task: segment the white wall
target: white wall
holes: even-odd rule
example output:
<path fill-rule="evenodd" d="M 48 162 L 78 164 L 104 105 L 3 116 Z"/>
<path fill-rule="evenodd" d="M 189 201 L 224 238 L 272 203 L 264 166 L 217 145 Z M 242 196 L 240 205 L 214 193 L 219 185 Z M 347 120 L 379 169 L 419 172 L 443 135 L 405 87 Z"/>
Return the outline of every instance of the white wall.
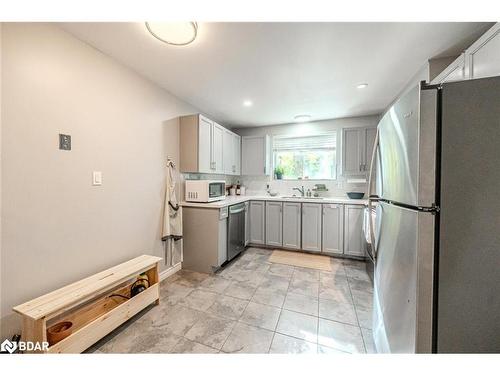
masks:
<path fill-rule="evenodd" d="M 376 127 L 379 119 L 378 115 L 368 116 L 334 119 L 306 123 L 295 123 L 260 127 L 238 128 L 232 130 L 241 136 L 260 135 L 296 135 L 319 134 L 331 131 L 337 131 L 337 146 L 338 150 L 337 155 L 338 173 L 337 180 L 333 181 L 295 180 L 294 181 L 274 180 L 272 176 L 267 177 L 245 176 L 241 176 L 242 183 L 247 189 L 247 194 L 261 194 L 265 193 L 266 185 L 270 184 L 270 189 L 275 191 L 282 195 L 287 195 L 297 193 L 291 189 L 294 187 L 303 186 L 307 189 L 312 189 L 316 183 L 325 183 L 329 191 L 326 193 L 321 193 L 325 196 L 344 196 L 347 191 L 357 191 L 364 192 L 366 189 L 366 183 L 348 183 L 346 178 L 340 175 L 340 171 L 342 150 L 342 128 L 363 127 Z"/>
<path fill-rule="evenodd" d="M 179 125 L 177 116 L 198 112 L 188 105 L 52 24 L 3 24 L 2 45 L 2 173 L 2 212 L 1 295 L 2 337 L 8 336 L 20 327 L 11 307 L 143 253 L 163 256 L 163 246 L 160 237 L 164 191 L 165 166 L 167 155 L 179 162 Z M 58 133 L 71 134 L 72 151 L 58 150 Z M 93 170 L 103 171 L 103 186 L 90 185 Z"/>

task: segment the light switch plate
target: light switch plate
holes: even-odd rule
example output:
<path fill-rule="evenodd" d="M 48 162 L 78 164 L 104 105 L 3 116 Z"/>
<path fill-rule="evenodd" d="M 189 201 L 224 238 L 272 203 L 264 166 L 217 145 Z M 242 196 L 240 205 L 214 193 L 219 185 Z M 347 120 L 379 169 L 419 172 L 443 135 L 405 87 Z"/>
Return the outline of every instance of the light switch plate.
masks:
<path fill-rule="evenodd" d="M 102 185 L 102 172 L 98 171 L 94 171 L 93 174 L 92 183 L 94 186 L 98 186 Z"/>
<path fill-rule="evenodd" d="M 59 149 L 62 150 L 71 150 L 71 136 L 69 135 L 63 134 L 59 134 Z"/>

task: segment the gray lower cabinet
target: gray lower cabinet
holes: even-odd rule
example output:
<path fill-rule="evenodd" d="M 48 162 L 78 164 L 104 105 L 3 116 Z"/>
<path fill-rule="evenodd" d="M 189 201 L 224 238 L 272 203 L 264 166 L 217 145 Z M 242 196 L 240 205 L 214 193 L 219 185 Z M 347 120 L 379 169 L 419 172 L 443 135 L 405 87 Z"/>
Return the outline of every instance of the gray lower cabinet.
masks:
<path fill-rule="evenodd" d="M 301 249 L 301 203 L 293 202 L 283 202 L 283 247 L 290 249 Z"/>
<path fill-rule="evenodd" d="M 314 203 L 302 203 L 302 250 L 321 252 L 321 233 L 322 205 Z"/>
<path fill-rule="evenodd" d="M 344 210 L 344 227 L 345 225 L 344 237 L 345 241 L 344 246 L 344 255 L 365 257 L 363 245 L 363 233 L 362 229 L 363 225 L 363 219 L 364 205 L 345 205 Z"/>
<path fill-rule="evenodd" d="M 250 211 L 249 215 L 250 219 L 250 235 L 249 242 L 255 244 L 265 244 L 265 201 L 250 201 Z"/>
<path fill-rule="evenodd" d="M 282 202 L 266 202 L 266 229 L 265 231 L 266 245 L 280 247 L 283 245 L 282 238 L 283 225 L 282 216 Z"/>
<path fill-rule="evenodd" d="M 218 269 L 227 259 L 227 214 L 228 208 L 224 207 L 220 209 L 210 209 L 195 207 L 183 207 L 183 212 L 182 216 L 183 222 L 183 267 L 190 270 L 205 273 L 211 273 Z M 178 256 L 173 255 L 172 265 L 178 262 Z"/>
<path fill-rule="evenodd" d="M 343 239 L 344 233 L 344 212 L 342 204 L 323 204 L 322 207 L 323 211 L 322 232 L 322 252 L 334 254 L 344 254 L 344 249 Z"/>
<path fill-rule="evenodd" d="M 249 202 L 245 202 L 245 246 L 247 246 L 250 241 L 250 220 L 249 216 L 250 204 Z"/>

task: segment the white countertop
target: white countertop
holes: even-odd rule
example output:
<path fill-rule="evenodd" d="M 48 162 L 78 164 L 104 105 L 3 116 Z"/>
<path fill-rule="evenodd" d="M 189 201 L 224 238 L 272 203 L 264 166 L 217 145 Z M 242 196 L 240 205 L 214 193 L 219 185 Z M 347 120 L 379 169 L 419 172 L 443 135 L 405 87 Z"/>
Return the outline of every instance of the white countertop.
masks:
<path fill-rule="evenodd" d="M 283 198 L 283 196 L 259 196 L 246 195 L 242 196 L 228 196 L 224 199 L 219 201 L 209 203 L 187 202 L 184 201 L 179 204 L 182 206 L 189 207 L 212 208 L 218 209 L 224 207 L 252 200 L 276 201 L 291 202 L 320 203 L 328 204 L 329 203 L 364 205 L 368 203 L 368 199 L 351 199 L 347 197 L 325 197 L 320 199 L 316 198 L 297 197 L 291 198 Z"/>

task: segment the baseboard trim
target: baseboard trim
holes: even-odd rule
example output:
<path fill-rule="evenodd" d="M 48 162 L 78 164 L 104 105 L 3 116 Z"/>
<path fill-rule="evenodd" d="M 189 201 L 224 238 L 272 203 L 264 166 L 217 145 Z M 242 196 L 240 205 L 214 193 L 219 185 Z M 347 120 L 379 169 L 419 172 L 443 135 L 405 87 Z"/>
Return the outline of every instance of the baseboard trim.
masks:
<path fill-rule="evenodd" d="M 182 269 L 182 263 L 178 263 L 177 265 L 163 271 L 159 273 L 160 282 L 171 276 L 176 273 Z"/>

